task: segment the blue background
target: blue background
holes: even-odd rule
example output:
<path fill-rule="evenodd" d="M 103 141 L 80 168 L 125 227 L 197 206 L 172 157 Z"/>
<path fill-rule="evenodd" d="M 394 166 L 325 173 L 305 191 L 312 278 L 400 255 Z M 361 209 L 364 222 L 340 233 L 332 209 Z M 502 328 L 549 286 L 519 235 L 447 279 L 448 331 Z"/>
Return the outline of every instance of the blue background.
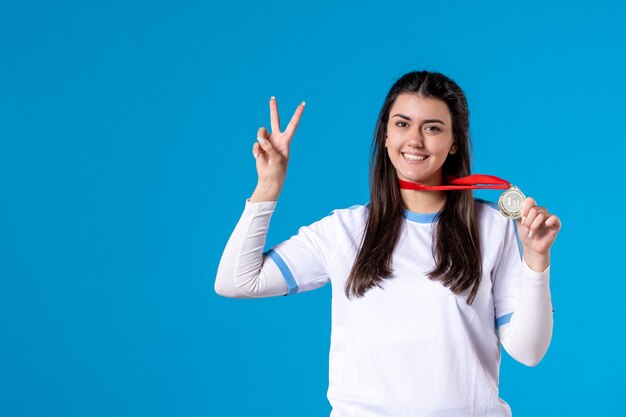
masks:
<path fill-rule="evenodd" d="M 257 182 L 252 151 L 258 127 L 269 126 L 268 97 L 276 95 L 284 128 L 297 104 L 304 99 L 308 104 L 292 145 L 287 180 L 271 223 L 267 248 L 334 210 L 369 200 L 367 177 L 369 146 L 379 108 L 393 81 L 415 68 L 439 71 L 456 80 L 468 95 L 474 144 L 474 172 L 496 175 L 511 181 L 562 219 L 563 227 L 552 250 L 551 285 L 556 323 L 550 350 L 538 367 L 528 368 L 503 353 L 500 390 L 516 416 L 624 415 L 626 379 L 625 341 L 620 306 L 626 286 L 622 267 L 624 232 L 620 185 L 624 167 L 625 9 L 622 2 L 420 2 L 330 1 L 213 3 L 194 1 L 2 1 L 0 11 L 0 227 L 0 416 L 326 416 L 331 410 L 326 398 L 330 331 L 330 286 L 294 296 L 238 301 L 217 296 L 212 287 L 222 250 Z M 478 196 L 497 201 L 499 190 L 479 191 Z"/>

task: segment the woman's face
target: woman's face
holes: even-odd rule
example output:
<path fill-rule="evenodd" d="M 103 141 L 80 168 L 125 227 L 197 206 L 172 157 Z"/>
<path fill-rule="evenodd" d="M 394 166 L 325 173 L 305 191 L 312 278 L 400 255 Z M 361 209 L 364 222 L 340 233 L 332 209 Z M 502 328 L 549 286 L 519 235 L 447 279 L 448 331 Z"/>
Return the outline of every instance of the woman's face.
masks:
<path fill-rule="evenodd" d="M 412 93 L 403 93 L 397 97 L 389 112 L 389 121 L 387 127 L 387 136 L 385 144 L 390 159 L 396 170 L 398 178 L 427 185 L 440 185 L 442 180 L 441 168 L 449 153 L 456 153 L 456 146 L 453 142 L 452 124 L 451 115 L 447 105 L 444 101 L 434 98 L 424 98 Z M 412 154 L 418 156 L 410 159 Z"/>

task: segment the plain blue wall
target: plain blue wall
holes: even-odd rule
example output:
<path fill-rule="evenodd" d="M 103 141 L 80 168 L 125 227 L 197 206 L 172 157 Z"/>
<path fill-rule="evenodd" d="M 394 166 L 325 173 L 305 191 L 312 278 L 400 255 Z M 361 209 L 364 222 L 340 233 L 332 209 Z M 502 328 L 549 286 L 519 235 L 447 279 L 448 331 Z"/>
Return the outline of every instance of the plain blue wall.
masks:
<path fill-rule="evenodd" d="M 505 177 L 562 219 L 563 227 L 552 250 L 551 284 L 556 324 L 550 351 L 536 368 L 528 368 L 503 355 L 500 390 L 516 416 L 624 416 L 623 396 L 626 386 L 625 340 L 620 306 L 626 286 L 622 266 L 624 233 L 621 190 L 625 136 L 623 129 L 625 10 L 622 2 L 416 2 L 335 1 L 213 3 L 196 1 L 3 1 L 0 10 L 0 250 L 0 416 L 325 416 L 331 410 L 326 398 L 330 331 L 330 286 L 296 296 L 236 301 L 216 296 L 212 287 L 221 253 L 257 181 L 252 149 L 259 126 L 269 126 L 268 98 L 276 95 L 284 127 L 299 101 L 307 100 L 307 107 L 293 142 L 287 180 L 270 226 L 268 248 L 333 210 L 368 201 L 368 150 L 377 114 L 390 85 L 403 73 L 416 69 L 439 70 L 459 83 L 468 96 L 474 145 L 474 172 Z M 501 191 L 487 189 L 476 196 L 496 200 Z"/>

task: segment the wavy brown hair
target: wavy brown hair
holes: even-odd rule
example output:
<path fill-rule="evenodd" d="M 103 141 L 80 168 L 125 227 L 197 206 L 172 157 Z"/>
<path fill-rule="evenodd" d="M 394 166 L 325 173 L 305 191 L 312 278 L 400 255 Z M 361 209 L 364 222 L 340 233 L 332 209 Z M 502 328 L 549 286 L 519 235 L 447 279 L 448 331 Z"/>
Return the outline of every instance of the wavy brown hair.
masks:
<path fill-rule="evenodd" d="M 392 257 L 404 223 L 404 205 L 395 168 L 389 158 L 385 145 L 390 110 L 399 94 L 412 93 L 424 98 L 440 99 L 446 103 L 451 114 L 453 139 L 457 146 L 457 152 L 448 155 L 442 167 L 442 175 L 463 176 L 470 175 L 471 138 L 469 132 L 469 111 L 465 94 L 455 82 L 438 72 L 414 71 L 406 74 L 396 81 L 388 93 L 379 114 L 372 143 L 369 173 L 370 193 L 369 215 L 356 259 L 346 283 L 345 292 L 349 299 L 351 294 L 361 297 L 370 288 L 376 285 L 382 288 L 380 283 L 393 272 L 391 268 Z M 466 304 L 471 304 L 477 293 L 482 273 L 481 252 L 472 190 L 447 190 L 445 207 L 436 215 L 436 228 L 433 238 L 432 252 L 436 267 L 427 274 L 430 279 L 439 281 L 453 292 L 459 294 L 470 289 Z"/>

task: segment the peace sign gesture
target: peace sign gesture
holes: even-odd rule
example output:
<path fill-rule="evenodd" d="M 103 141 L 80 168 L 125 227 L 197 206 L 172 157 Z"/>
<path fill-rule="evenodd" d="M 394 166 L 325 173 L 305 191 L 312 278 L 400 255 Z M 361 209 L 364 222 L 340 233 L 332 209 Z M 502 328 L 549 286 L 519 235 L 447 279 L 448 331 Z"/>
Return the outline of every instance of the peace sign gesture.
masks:
<path fill-rule="evenodd" d="M 285 131 L 281 132 L 280 127 L 280 123 L 276 99 L 272 96 L 270 100 L 271 135 L 264 126 L 258 129 L 257 136 L 257 142 L 253 147 L 253 154 L 256 159 L 256 165 L 259 183 L 271 187 L 279 192 L 285 180 L 289 156 L 289 151 L 290 143 L 297 127 L 306 103 L 303 101 L 296 109 Z"/>

